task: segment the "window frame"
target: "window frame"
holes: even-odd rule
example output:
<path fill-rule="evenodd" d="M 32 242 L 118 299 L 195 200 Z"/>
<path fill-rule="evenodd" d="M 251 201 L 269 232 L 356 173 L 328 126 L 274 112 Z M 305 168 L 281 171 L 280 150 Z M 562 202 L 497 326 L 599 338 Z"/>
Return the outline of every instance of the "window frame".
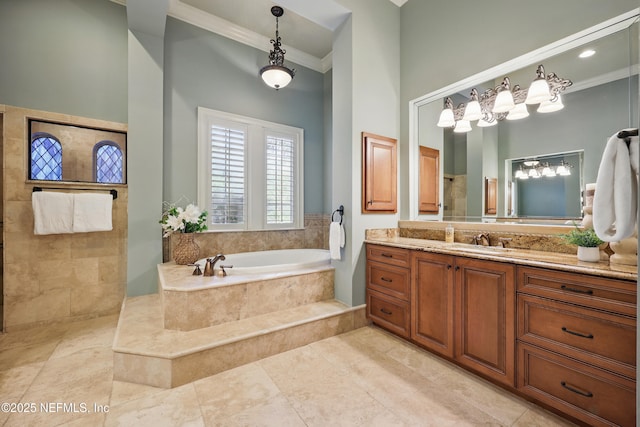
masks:
<path fill-rule="evenodd" d="M 93 180 L 95 183 L 108 184 L 125 184 L 125 160 L 123 151 L 121 146 L 117 142 L 110 140 L 101 140 L 94 145 L 93 150 Z M 116 148 L 120 152 L 121 162 L 121 182 L 108 182 L 98 181 L 98 155 L 101 148 L 106 146 L 111 146 Z"/>
<path fill-rule="evenodd" d="M 212 125 L 228 126 L 233 124 L 247 129 L 245 144 L 245 171 L 244 224 L 212 224 L 210 215 L 207 224 L 209 230 L 220 231 L 245 231 L 299 229 L 304 229 L 304 130 L 299 128 L 198 106 L 198 152 L 197 175 L 197 203 L 204 210 L 209 210 L 211 190 L 211 157 L 210 130 Z M 266 171 L 266 149 L 268 136 L 291 138 L 296 146 L 295 163 L 295 194 L 293 222 L 284 224 L 267 224 Z"/>

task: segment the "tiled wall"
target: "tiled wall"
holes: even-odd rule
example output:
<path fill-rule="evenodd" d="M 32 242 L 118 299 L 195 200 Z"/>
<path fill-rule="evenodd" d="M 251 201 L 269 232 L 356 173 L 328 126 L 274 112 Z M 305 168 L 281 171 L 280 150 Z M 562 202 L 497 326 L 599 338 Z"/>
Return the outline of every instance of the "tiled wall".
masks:
<path fill-rule="evenodd" d="M 300 248 L 321 248 L 328 249 L 328 236 L 330 216 L 325 214 L 305 214 L 305 228 L 301 230 L 226 232 L 215 232 L 209 231 L 195 234 L 195 240 L 200 248 L 200 257 L 204 258 L 221 253 L 226 254 L 277 249 Z M 171 248 L 177 243 L 177 235 L 172 235 L 171 239 L 165 239 L 165 249 L 163 253 L 164 262 L 171 261 Z"/>
<path fill-rule="evenodd" d="M 33 185 L 92 189 L 99 190 L 105 186 L 98 184 L 75 184 L 27 181 L 28 171 L 27 119 L 32 118 L 76 125 L 127 132 L 126 125 L 98 120 L 0 105 L 0 112 L 4 110 L 3 178 L 4 270 L 4 331 L 24 329 L 39 325 L 93 317 L 118 312 L 125 294 L 126 281 L 127 213 L 128 192 L 126 185 L 111 185 L 106 188 L 117 188 L 118 196 L 113 205 L 113 231 L 104 232 L 50 235 L 34 235 L 31 198 Z"/>

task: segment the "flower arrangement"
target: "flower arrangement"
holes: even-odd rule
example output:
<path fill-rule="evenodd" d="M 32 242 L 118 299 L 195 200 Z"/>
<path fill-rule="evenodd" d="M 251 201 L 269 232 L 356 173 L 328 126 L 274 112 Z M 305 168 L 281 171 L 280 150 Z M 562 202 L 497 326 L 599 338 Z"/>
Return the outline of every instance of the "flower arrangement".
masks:
<path fill-rule="evenodd" d="M 168 207 L 163 213 L 160 223 L 164 232 L 163 237 L 167 237 L 174 232 L 189 233 L 201 232 L 207 229 L 206 221 L 207 211 L 201 211 L 198 206 L 189 203 L 186 208 L 178 207 L 174 203 L 169 204 L 165 202 Z"/>
<path fill-rule="evenodd" d="M 582 230 L 574 223 L 575 229 L 566 234 L 561 235 L 562 238 L 569 243 L 574 244 L 580 247 L 597 247 L 603 243 L 604 243 L 596 234 L 592 228 L 589 228 Z"/>

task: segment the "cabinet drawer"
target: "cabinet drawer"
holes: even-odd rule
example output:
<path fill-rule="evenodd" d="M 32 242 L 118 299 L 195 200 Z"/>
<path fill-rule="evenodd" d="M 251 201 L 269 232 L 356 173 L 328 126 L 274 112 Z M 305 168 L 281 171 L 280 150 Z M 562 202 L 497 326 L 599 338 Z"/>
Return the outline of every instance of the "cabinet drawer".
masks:
<path fill-rule="evenodd" d="M 635 381 L 628 380 L 592 366 L 522 343 L 518 343 L 518 390 L 589 424 L 597 426 L 616 424 L 622 426 L 635 426 Z"/>
<path fill-rule="evenodd" d="M 632 378 L 636 376 L 636 330 L 635 319 L 541 298 L 520 294 L 518 298 L 518 339 L 591 363 L 605 369 L 611 370 Z"/>
<path fill-rule="evenodd" d="M 408 303 L 368 289 L 367 294 L 367 313 L 373 322 L 403 337 L 409 337 L 409 305 Z"/>
<path fill-rule="evenodd" d="M 635 317 L 636 313 L 636 282 L 604 278 L 575 273 L 573 273 L 518 266 L 517 290 L 521 292 L 583 305 L 594 308 L 611 311 Z"/>
<path fill-rule="evenodd" d="M 382 264 L 374 261 L 367 262 L 367 283 L 368 287 L 375 290 L 389 295 L 394 297 L 408 301 L 410 285 L 409 274 L 409 269 Z"/>
<path fill-rule="evenodd" d="M 376 261 L 401 267 L 410 267 L 410 253 L 408 249 L 397 248 L 386 246 L 367 244 L 367 261 Z"/>

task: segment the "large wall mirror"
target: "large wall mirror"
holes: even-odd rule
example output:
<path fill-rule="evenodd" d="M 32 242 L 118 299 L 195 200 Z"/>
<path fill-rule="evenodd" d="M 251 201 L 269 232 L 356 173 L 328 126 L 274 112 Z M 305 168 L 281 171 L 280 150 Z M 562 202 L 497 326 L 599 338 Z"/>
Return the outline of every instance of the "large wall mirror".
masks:
<path fill-rule="evenodd" d="M 582 194 L 586 183 L 595 182 L 602 154 L 608 138 L 621 129 L 638 126 L 638 10 L 616 18 L 412 101 L 410 107 L 410 199 L 411 219 L 473 221 L 517 220 L 522 223 L 530 219 L 565 222 L 582 216 Z M 543 65 L 547 74 L 552 73 L 573 83 L 560 94 L 564 109 L 548 113 L 537 112 L 538 105 L 527 105 L 529 116 L 520 120 L 497 120 L 495 126 L 480 127 L 472 120 L 471 131 L 459 133 L 450 128 L 437 126 L 446 97 L 451 98 L 455 107 L 469 102 L 472 88 L 482 94 L 485 90 L 498 87 L 506 76 L 510 77 L 511 89 L 517 84 L 526 89 L 535 78 L 538 65 Z M 437 215 L 419 215 L 417 204 L 419 167 L 417 160 L 420 145 L 440 150 L 442 157 L 440 194 L 443 205 Z M 525 181 L 515 176 L 521 168 L 531 172 L 525 163 L 535 164 L 536 173 L 542 173 L 546 164 L 555 171 L 562 162 L 569 165 L 571 175 L 550 174 Z M 495 215 L 487 215 L 484 182 L 489 178 L 498 178 L 497 208 Z M 587 59 L 578 57 L 587 49 L 596 53 Z"/>

